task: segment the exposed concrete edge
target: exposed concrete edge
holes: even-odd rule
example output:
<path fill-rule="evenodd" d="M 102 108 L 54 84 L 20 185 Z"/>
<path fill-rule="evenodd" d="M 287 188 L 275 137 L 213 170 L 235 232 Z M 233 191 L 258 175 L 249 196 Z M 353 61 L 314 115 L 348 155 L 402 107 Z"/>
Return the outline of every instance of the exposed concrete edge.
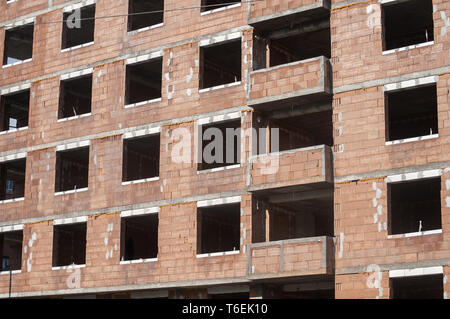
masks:
<path fill-rule="evenodd" d="M 250 283 L 250 280 L 245 277 L 238 277 L 236 278 L 213 279 L 201 280 L 181 281 L 177 282 L 159 283 L 119 286 L 103 287 L 81 288 L 57 290 L 51 290 L 28 292 L 12 292 L 11 297 L 13 298 L 36 297 L 40 297 L 59 295 L 72 295 L 81 294 L 104 293 L 112 292 L 135 291 L 153 289 L 187 288 L 219 285 L 232 284 L 237 284 Z M 9 293 L 4 294 L 0 294 L 0 299 L 9 298 Z"/>
<path fill-rule="evenodd" d="M 30 79 L 1 86 L 0 85 L 0 90 L 6 89 L 10 87 L 13 87 L 18 85 L 27 84 L 44 80 L 54 77 L 59 77 L 64 74 L 80 71 L 89 68 L 95 68 L 107 64 L 122 61 L 126 62 L 127 59 L 133 58 L 173 48 L 187 44 L 196 42 L 210 38 L 237 32 L 242 32 L 253 28 L 247 24 L 242 26 L 200 36 L 191 38 L 144 50 L 128 54 L 122 55 L 88 64 L 83 65 L 43 75 Z"/>
<path fill-rule="evenodd" d="M 358 180 L 365 179 L 381 177 L 385 177 L 391 175 L 410 173 L 436 169 L 444 169 L 450 166 L 450 161 L 446 161 L 444 162 L 438 162 L 434 163 L 415 166 L 410 166 L 390 169 L 388 170 L 379 170 L 365 173 L 353 174 L 342 176 L 334 176 L 334 183 L 341 183 Z"/>
<path fill-rule="evenodd" d="M 280 11 L 255 18 L 250 18 L 251 10 L 249 10 L 248 21 L 250 25 L 259 23 L 265 21 L 278 18 L 296 14 L 307 11 L 320 8 L 329 9 L 330 7 L 330 0 L 319 0 L 314 3 L 307 5 L 302 6 L 291 9 Z"/>
<path fill-rule="evenodd" d="M 37 145 L 24 148 L 0 152 L 0 157 L 19 153 L 36 151 L 76 142 L 86 141 L 104 138 L 110 136 L 121 135 L 134 132 L 138 130 L 143 130 L 182 123 L 190 121 L 195 121 L 202 118 L 220 115 L 225 115 L 230 113 L 246 111 L 252 111 L 252 108 L 245 106 L 238 106 L 226 109 L 219 110 L 201 114 L 196 114 L 179 118 L 164 120 L 134 127 L 130 127 L 111 131 L 98 133 L 79 137 L 42 144 Z"/>
<path fill-rule="evenodd" d="M 410 80 L 431 76 L 436 76 L 447 73 L 450 73 L 450 66 L 443 67 L 427 70 L 414 72 L 412 73 L 386 78 L 368 81 L 352 84 L 336 87 L 332 90 L 334 94 L 343 93 L 372 87 L 381 86 L 388 84 Z"/>
<path fill-rule="evenodd" d="M 57 215 L 57 214 L 32 218 L 29 218 L 17 220 L 12 220 L 0 222 L 0 227 L 21 224 L 27 224 L 48 221 L 52 221 L 55 219 L 63 219 L 72 218 L 117 212 L 135 210 L 172 205 L 191 203 L 195 203 L 198 201 L 239 196 L 250 194 L 245 189 L 241 190 L 220 193 L 200 195 L 194 196 L 171 199 L 147 202 L 118 206 L 95 209 L 73 212 Z"/>
<path fill-rule="evenodd" d="M 386 271 L 404 269 L 409 269 L 429 267 L 440 266 L 446 266 L 450 265 L 450 258 L 441 259 L 429 260 L 414 262 L 397 263 L 389 264 L 378 264 L 380 271 Z M 364 273 L 373 272 L 373 268 L 368 270 L 368 266 L 358 266 L 354 267 L 338 268 L 335 271 L 336 275 L 342 275 Z"/>
<path fill-rule="evenodd" d="M 369 1 L 366 0 L 344 0 L 346 1 L 341 1 L 337 3 L 333 3 L 331 6 L 332 9 L 338 9 L 342 7 L 346 7 L 352 5 L 361 3 L 365 3 Z"/>
<path fill-rule="evenodd" d="M 277 101 L 293 98 L 306 96 L 315 94 L 320 93 L 332 93 L 330 86 L 331 81 L 329 72 L 331 65 L 329 59 L 324 56 L 321 56 L 313 58 L 294 62 L 287 65 L 276 66 L 272 68 L 253 71 L 252 74 L 270 71 L 289 66 L 306 63 L 314 61 L 320 61 L 320 74 L 317 86 L 311 88 L 307 88 L 276 95 L 270 96 L 254 99 L 248 99 L 248 106 L 254 106 L 260 104 L 265 104 Z M 326 84 L 325 82 L 326 78 L 328 80 Z"/>

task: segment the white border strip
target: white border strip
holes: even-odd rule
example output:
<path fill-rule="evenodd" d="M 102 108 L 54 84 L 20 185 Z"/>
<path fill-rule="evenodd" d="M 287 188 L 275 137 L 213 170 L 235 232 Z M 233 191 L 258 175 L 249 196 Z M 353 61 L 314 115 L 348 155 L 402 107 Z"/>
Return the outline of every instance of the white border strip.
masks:
<path fill-rule="evenodd" d="M 233 250 L 235 251 L 217 252 L 213 253 L 199 254 L 196 255 L 196 258 L 216 257 L 219 256 L 235 255 L 240 254 L 240 250 Z"/>
<path fill-rule="evenodd" d="M 409 138 L 396 140 L 390 141 L 386 141 L 385 144 L 386 146 L 390 145 L 394 145 L 407 143 L 420 141 L 434 139 L 439 138 L 439 134 L 430 134 L 432 135 L 428 135 L 422 136 Z"/>
<path fill-rule="evenodd" d="M 199 93 L 203 93 L 213 91 L 230 87 L 241 85 L 242 83 L 241 81 L 237 81 L 235 82 L 229 83 L 220 85 L 207 88 L 201 89 L 199 89 Z"/>
<path fill-rule="evenodd" d="M 219 35 L 215 36 L 202 40 L 200 40 L 199 45 L 200 47 L 212 45 L 218 43 L 232 40 L 237 39 L 242 37 L 242 32 L 240 31 L 236 31 L 238 32 L 234 32 L 223 35 Z"/>
<path fill-rule="evenodd" d="M 418 232 L 414 232 L 401 234 L 388 235 L 388 239 L 392 239 L 405 238 L 422 236 L 438 234 L 440 234 L 442 233 L 442 229 L 438 229 L 434 230 L 431 230 Z"/>
<path fill-rule="evenodd" d="M 88 146 L 90 146 L 90 140 L 84 140 L 86 141 L 82 141 L 65 144 L 56 146 L 56 151 L 61 151 L 73 149 L 80 148 Z"/>
<path fill-rule="evenodd" d="M 17 92 L 28 90 L 31 88 L 31 81 L 30 83 L 26 83 L 21 85 L 14 86 L 4 89 L 0 90 L 0 95 L 6 95 Z"/>
<path fill-rule="evenodd" d="M 131 58 L 126 59 L 126 65 L 130 65 L 158 58 L 163 57 L 164 51 L 162 50 L 158 50 L 160 51 L 157 51 L 146 54 Z"/>
<path fill-rule="evenodd" d="M 20 198 L 16 198 L 5 200 L 0 201 L 0 204 L 5 204 L 9 203 L 16 202 L 24 201 L 26 199 L 23 197 L 18 197 Z"/>
<path fill-rule="evenodd" d="M 146 208 L 134 210 L 129 210 L 123 211 L 120 213 L 120 217 L 127 217 L 143 215 L 150 214 L 156 214 L 160 212 L 160 207 L 149 207 L 151 208 Z"/>
<path fill-rule="evenodd" d="M 24 228 L 24 224 L 16 224 L 18 225 L 13 225 L 0 227 L 0 233 L 10 232 L 23 230 Z"/>
<path fill-rule="evenodd" d="M 155 177 L 148 178 L 142 179 L 129 181 L 123 182 L 121 184 L 122 186 L 129 185 L 144 183 L 149 182 L 157 181 L 159 180 L 159 176 L 157 176 Z"/>
<path fill-rule="evenodd" d="M 53 225 L 58 225 L 73 224 L 87 222 L 88 220 L 88 216 L 81 216 L 79 217 L 70 218 L 60 219 L 54 219 L 53 221 Z"/>
<path fill-rule="evenodd" d="M 94 45 L 94 41 L 90 41 L 92 42 L 89 42 L 82 44 L 71 47 L 66 48 L 61 50 L 61 53 L 67 52 L 75 50 L 86 47 L 93 45 Z"/>
<path fill-rule="evenodd" d="M 428 41 L 430 42 L 426 42 L 418 44 L 402 47 L 384 51 L 383 50 L 382 55 L 386 55 L 403 51 L 410 50 L 423 47 L 430 46 L 434 45 L 434 41 Z"/>
<path fill-rule="evenodd" d="M 54 195 L 57 196 L 65 195 L 70 194 L 79 193 L 88 191 L 88 187 L 84 187 L 86 188 L 82 188 L 65 191 L 57 192 L 56 191 Z"/>
<path fill-rule="evenodd" d="M 410 80 L 395 83 L 385 84 L 383 88 L 385 92 L 403 89 L 407 88 L 416 87 L 424 85 L 438 82 L 439 78 L 439 76 L 431 76 L 427 77 Z"/>
<path fill-rule="evenodd" d="M 74 120 L 82 118 L 91 116 L 92 114 L 90 111 L 89 113 L 85 113 L 80 115 L 64 118 L 58 119 L 57 121 L 58 123 L 68 121 Z"/>
<path fill-rule="evenodd" d="M 231 197 L 221 198 L 209 200 L 197 201 L 197 207 L 207 207 L 221 205 L 227 204 L 240 203 L 241 201 L 241 196 L 235 196 Z"/>
<path fill-rule="evenodd" d="M 202 125 L 219 122 L 223 122 L 236 119 L 241 118 L 241 112 L 240 111 L 236 112 L 213 116 L 202 118 L 197 120 L 197 125 Z"/>
<path fill-rule="evenodd" d="M 443 274 L 443 266 L 436 266 L 434 267 L 430 267 L 418 268 L 408 269 L 390 270 L 389 273 L 389 278 L 405 277 L 416 276 L 420 276 L 438 274 Z"/>
<path fill-rule="evenodd" d="M 157 134 L 161 132 L 161 126 L 156 126 L 158 127 L 153 127 L 137 130 L 130 132 L 125 133 L 122 135 L 123 139 L 127 139 L 139 137 L 149 135 L 153 135 Z"/>
<path fill-rule="evenodd" d="M 60 80 L 64 81 L 65 80 L 81 77 L 93 73 L 93 68 L 89 68 L 87 69 L 86 69 L 69 73 L 63 74 L 60 76 Z"/>
<path fill-rule="evenodd" d="M 433 170 L 428 170 L 419 172 L 415 172 L 402 174 L 391 175 L 386 177 L 385 180 L 386 183 L 393 183 L 407 181 L 423 179 L 427 178 L 438 177 L 442 175 L 442 170 L 440 169 L 435 169 Z"/>
<path fill-rule="evenodd" d="M 161 96 L 160 98 L 157 98 L 140 102 L 136 103 L 130 104 L 125 105 L 124 108 L 133 108 L 138 107 L 143 105 L 148 104 L 159 102 L 163 101 L 162 100 Z"/>
<path fill-rule="evenodd" d="M 93 4 L 96 4 L 97 1 L 95 0 L 84 0 L 79 3 L 68 6 L 63 8 L 63 13 L 71 12 L 77 9 L 79 9 L 83 7 L 89 6 Z"/>
<path fill-rule="evenodd" d="M 0 156 L 0 163 L 5 162 L 11 161 L 19 159 L 22 159 L 27 157 L 27 152 L 22 152 L 18 153 L 4 156 Z"/>

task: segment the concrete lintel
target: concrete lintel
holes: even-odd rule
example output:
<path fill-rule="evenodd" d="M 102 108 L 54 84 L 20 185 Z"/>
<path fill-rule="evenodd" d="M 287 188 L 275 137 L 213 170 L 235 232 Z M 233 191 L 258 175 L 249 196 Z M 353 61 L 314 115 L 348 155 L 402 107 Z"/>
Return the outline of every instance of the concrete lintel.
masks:
<path fill-rule="evenodd" d="M 437 76 L 441 74 L 450 73 L 450 66 L 443 67 L 427 70 L 415 72 L 387 78 L 380 79 L 367 81 L 336 87 L 333 89 L 333 93 L 335 94 L 358 90 L 371 87 L 382 86 L 393 83 L 400 82 L 433 76 Z"/>
<path fill-rule="evenodd" d="M 415 262 L 396 263 L 390 264 L 378 264 L 380 271 L 386 271 L 406 269 L 424 268 L 450 265 L 450 258 L 443 259 L 427 260 Z M 337 268 L 334 272 L 338 275 L 342 275 L 364 273 L 373 272 L 373 270 L 367 270 L 368 266 L 358 266 L 354 267 Z"/>
<path fill-rule="evenodd" d="M 217 285 L 234 284 L 245 284 L 251 281 L 245 277 L 238 277 L 236 278 L 212 279 L 200 280 L 184 281 L 164 283 L 141 284 L 133 285 L 114 286 L 108 287 L 82 288 L 55 290 L 51 290 L 28 292 L 13 292 L 10 297 L 14 298 L 41 297 L 59 295 L 88 294 L 97 293 L 107 293 L 112 292 L 117 293 L 127 291 L 137 291 L 155 289 L 163 289 L 186 288 L 200 287 Z M 0 294 L 0 299 L 8 298 L 10 294 L 6 293 L 7 294 Z"/>

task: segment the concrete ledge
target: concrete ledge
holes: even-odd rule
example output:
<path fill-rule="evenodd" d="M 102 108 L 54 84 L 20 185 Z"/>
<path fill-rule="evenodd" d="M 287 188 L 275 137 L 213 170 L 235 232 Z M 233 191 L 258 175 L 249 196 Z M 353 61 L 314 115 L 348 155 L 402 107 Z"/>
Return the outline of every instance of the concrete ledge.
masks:
<path fill-rule="evenodd" d="M 148 258 L 146 259 L 141 259 L 125 261 L 120 261 L 120 265 L 125 265 L 136 264 L 145 263 L 154 262 L 158 261 L 158 258 Z"/>

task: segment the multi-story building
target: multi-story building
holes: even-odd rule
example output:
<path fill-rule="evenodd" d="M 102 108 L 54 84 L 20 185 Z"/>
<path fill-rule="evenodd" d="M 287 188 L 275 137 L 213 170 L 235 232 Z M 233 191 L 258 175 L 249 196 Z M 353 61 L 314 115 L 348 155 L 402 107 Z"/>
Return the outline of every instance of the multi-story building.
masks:
<path fill-rule="evenodd" d="M 0 165 L 0 297 L 197 298 L 404 298 L 423 297 L 446 298 L 450 288 L 450 45 L 450 0 L 182 0 L 32 0 L 0 0 L 0 88 L 1 102 Z"/>

